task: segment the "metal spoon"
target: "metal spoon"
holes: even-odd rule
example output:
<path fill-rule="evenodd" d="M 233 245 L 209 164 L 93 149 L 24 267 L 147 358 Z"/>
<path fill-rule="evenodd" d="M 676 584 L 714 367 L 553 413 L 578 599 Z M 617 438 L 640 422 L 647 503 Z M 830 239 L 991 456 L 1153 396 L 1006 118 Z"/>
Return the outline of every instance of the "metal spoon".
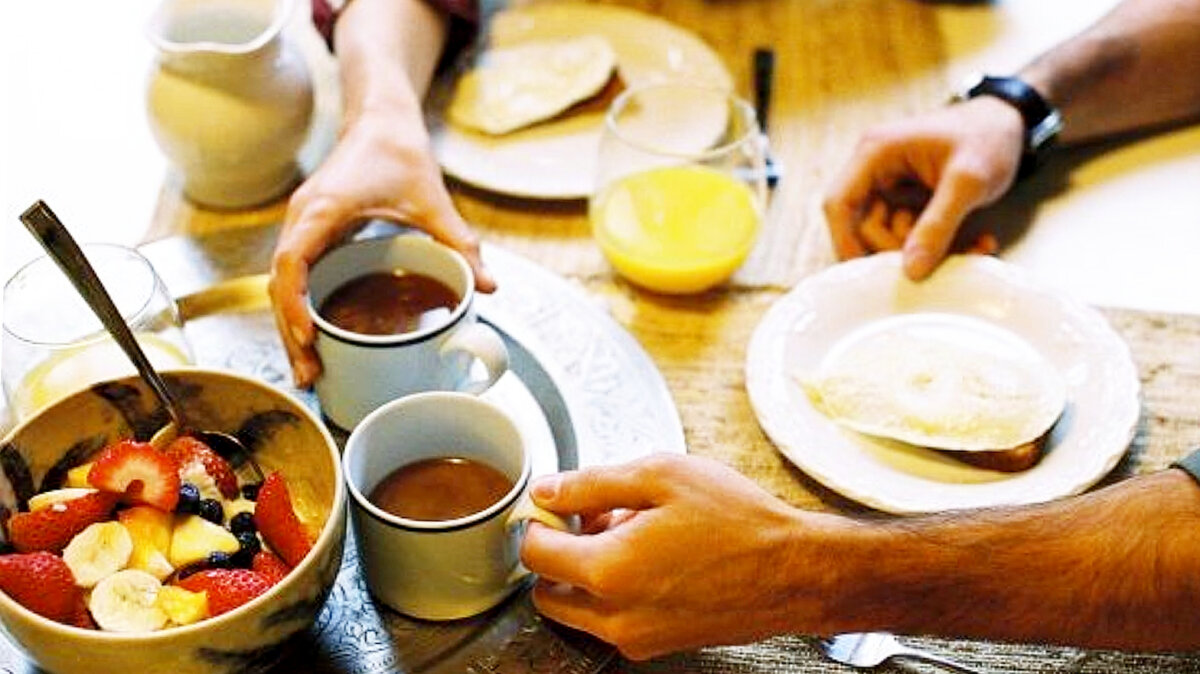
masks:
<path fill-rule="evenodd" d="M 893 660 L 909 660 L 934 664 L 951 671 L 966 674 L 981 674 L 978 670 L 972 669 L 964 665 L 928 652 L 902 645 L 892 634 L 880 632 L 872 633 L 851 633 L 818 640 L 818 645 L 827 657 L 837 662 L 860 668 L 874 668 Z"/>
<path fill-rule="evenodd" d="M 26 227 L 63 271 L 120 347 L 135 366 L 138 372 L 165 408 L 170 418 L 169 423 L 157 432 L 151 440 L 152 445 L 162 448 L 179 435 L 190 435 L 200 440 L 221 456 L 236 463 L 248 462 L 261 482 L 262 476 L 249 451 L 235 436 L 226 433 L 192 428 L 186 423 L 178 405 L 162 378 L 153 367 L 92 267 L 67 229 L 46 204 L 39 199 L 19 217 Z"/>

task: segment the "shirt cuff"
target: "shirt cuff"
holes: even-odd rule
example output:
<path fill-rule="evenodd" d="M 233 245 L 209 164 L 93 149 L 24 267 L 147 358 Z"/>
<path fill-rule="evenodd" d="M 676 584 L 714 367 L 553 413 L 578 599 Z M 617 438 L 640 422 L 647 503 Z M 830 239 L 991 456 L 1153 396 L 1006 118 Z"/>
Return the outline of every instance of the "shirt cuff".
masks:
<path fill-rule="evenodd" d="M 334 51 L 334 30 L 338 16 L 350 0 L 311 0 L 311 16 L 314 25 L 326 43 L 331 52 Z M 479 18 L 479 6 L 477 0 L 425 0 L 431 5 L 446 12 L 453 16 L 475 24 Z"/>
<path fill-rule="evenodd" d="M 1197 449 L 1187 456 L 1171 464 L 1172 467 L 1181 469 L 1187 473 L 1198 483 L 1200 483 L 1200 449 Z"/>

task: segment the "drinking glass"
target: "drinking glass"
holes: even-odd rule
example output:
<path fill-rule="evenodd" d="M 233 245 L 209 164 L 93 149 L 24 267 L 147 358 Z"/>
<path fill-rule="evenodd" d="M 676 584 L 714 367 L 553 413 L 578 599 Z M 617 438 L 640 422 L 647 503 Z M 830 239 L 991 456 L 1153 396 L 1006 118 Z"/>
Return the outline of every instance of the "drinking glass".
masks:
<path fill-rule="evenodd" d="M 135 369 L 64 274 L 50 258 L 42 256 L 23 266 L 5 283 L 3 308 L 2 367 L 0 375 L 7 404 L 18 421 L 28 418 L 48 404 L 99 381 L 137 373 Z M 93 243 L 80 246 L 152 363 L 162 370 L 192 364 L 192 352 L 184 334 L 177 306 L 149 261 L 135 250 L 118 245 Z"/>
<path fill-rule="evenodd" d="M 596 186 L 589 202 L 589 216 L 594 237 L 616 271 L 633 283 L 654 291 L 672 294 L 700 292 L 726 281 L 741 265 L 754 246 L 761 225 L 766 199 L 765 145 L 751 104 L 723 88 L 679 82 L 661 82 L 630 89 L 617 96 L 607 114 L 598 152 Z"/>

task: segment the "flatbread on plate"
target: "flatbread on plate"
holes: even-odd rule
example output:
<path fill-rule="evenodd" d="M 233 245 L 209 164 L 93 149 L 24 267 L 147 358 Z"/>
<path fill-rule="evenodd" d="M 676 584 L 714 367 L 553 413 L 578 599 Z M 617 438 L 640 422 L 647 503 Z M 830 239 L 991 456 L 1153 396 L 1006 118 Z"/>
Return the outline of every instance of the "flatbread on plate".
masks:
<path fill-rule="evenodd" d="M 617 55 L 606 39 L 595 34 L 576 37 L 553 40 L 541 40 L 486 52 L 477 66 L 467 71 L 457 82 L 447 112 L 448 119 L 456 125 L 493 135 L 502 135 L 554 117 L 603 90 L 616 73 Z"/>
<path fill-rule="evenodd" d="M 919 313 L 894 316 L 868 324 L 841 339 L 823 358 L 814 374 L 801 382 L 812 403 L 832 420 L 856 431 L 935 449 L 980 452 L 1006 450 L 1028 443 L 1044 435 L 1062 413 L 1066 403 L 1066 385 L 1060 375 L 1033 347 L 1017 336 L 984 320 L 955 314 Z"/>

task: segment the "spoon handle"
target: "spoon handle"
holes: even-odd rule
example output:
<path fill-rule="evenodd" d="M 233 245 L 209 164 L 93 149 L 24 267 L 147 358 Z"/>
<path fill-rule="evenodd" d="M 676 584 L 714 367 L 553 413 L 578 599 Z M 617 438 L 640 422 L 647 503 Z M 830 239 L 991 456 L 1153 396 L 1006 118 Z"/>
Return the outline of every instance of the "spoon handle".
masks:
<path fill-rule="evenodd" d="M 176 417 L 176 406 L 163 380 L 154 369 L 119 311 L 77 243 L 63 224 L 44 201 L 38 200 L 21 215 L 20 219 L 69 279 L 143 377 L 166 408 L 172 420 L 179 426 L 181 420 Z"/>

